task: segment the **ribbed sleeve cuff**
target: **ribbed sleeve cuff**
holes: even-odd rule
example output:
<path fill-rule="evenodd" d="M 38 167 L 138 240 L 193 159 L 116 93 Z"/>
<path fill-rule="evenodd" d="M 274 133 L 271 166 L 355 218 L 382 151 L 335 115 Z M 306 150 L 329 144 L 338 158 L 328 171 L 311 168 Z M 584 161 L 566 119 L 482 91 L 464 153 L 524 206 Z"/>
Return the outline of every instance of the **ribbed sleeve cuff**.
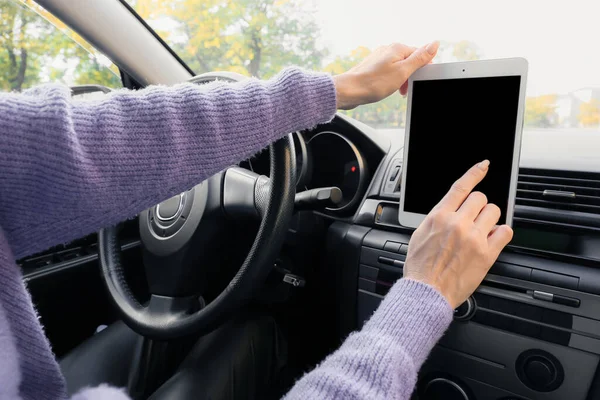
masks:
<path fill-rule="evenodd" d="M 420 368 L 435 344 L 441 337 L 452 321 L 453 311 L 451 307 L 439 292 L 429 285 L 411 279 L 401 279 L 394 285 L 385 298 L 378 309 L 364 327 L 363 331 L 370 331 L 374 330 L 388 338 L 390 337 L 404 349 L 407 355 L 411 356 L 416 368 Z"/>

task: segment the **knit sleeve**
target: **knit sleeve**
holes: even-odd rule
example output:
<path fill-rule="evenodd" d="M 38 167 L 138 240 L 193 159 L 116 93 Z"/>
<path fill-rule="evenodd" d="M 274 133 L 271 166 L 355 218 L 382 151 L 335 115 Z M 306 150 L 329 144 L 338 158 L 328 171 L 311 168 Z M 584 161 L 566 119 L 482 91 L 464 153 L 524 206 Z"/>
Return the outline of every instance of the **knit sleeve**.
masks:
<path fill-rule="evenodd" d="M 326 400 L 342 399 L 367 400 L 409 400 L 416 384 L 418 371 L 435 344 L 440 338 L 452 320 L 452 309 L 439 292 L 427 285 L 413 280 L 402 279 L 395 284 L 372 317 L 360 331 L 351 334 L 336 352 L 327 357 L 323 363 L 300 379 L 286 396 L 285 400 L 319 399 Z"/>
<path fill-rule="evenodd" d="M 186 84 L 170 87 L 151 87 L 137 92 L 122 90 L 94 102 L 73 102 L 67 87 L 48 85 L 23 94 L 0 94 L 0 221 L 17 258 L 85 235 L 133 216 L 143 210 L 193 186 L 221 170 L 252 155 L 272 142 L 293 131 L 309 128 L 332 119 L 336 109 L 336 94 L 332 78 L 328 74 L 312 73 L 293 68 L 285 71 L 270 81 L 249 80 L 243 83 L 231 84 L 217 82 L 202 86 Z"/>

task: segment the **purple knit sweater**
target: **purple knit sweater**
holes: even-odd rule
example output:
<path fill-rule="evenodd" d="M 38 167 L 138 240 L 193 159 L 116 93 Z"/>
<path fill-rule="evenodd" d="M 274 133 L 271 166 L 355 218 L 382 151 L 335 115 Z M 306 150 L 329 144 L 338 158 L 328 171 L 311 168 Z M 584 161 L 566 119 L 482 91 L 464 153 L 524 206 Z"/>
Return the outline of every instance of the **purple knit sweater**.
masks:
<path fill-rule="evenodd" d="M 331 76 L 288 69 L 271 81 L 250 80 L 239 84 L 214 83 L 206 86 L 184 84 L 169 88 L 153 87 L 137 92 L 119 91 L 100 101 L 72 102 L 67 88 L 51 84 L 20 94 L 0 94 L 0 399 L 49 400 L 66 399 L 64 380 L 38 319 L 15 259 L 70 241 L 133 216 L 145 209 L 191 187 L 217 172 L 248 157 L 289 132 L 309 128 L 332 119 L 336 108 L 335 88 Z M 418 370 L 429 352 L 451 321 L 452 311 L 441 295 L 429 286 L 414 281 L 400 280 L 392 289 L 380 307 L 361 331 L 352 334 L 341 347 L 314 370 L 303 377 L 287 395 L 285 399 L 408 399 L 414 387 Z M 83 390 L 72 399 L 127 399 L 121 390 L 102 387 Z"/>

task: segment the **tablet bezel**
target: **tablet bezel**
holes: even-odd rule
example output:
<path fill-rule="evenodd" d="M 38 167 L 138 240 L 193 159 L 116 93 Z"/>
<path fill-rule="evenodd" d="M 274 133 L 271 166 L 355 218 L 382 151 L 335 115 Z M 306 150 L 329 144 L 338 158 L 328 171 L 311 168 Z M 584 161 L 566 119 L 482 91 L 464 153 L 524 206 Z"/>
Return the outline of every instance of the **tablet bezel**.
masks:
<path fill-rule="evenodd" d="M 410 122 L 411 116 L 413 85 L 414 81 L 432 80 L 477 78 L 484 77 L 521 76 L 519 95 L 515 137 L 513 153 L 513 163 L 511 171 L 511 178 L 506 216 L 506 224 L 512 226 L 518 174 L 526 92 L 526 85 L 528 66 L 527 60 L 523 58 L 504 59 L 436 64 L 431 64 L 421 68 L 410 77 L 408 83 L 408 91 L 406 123 L 403 154 L 402 183 L 406 181 L 406 174 L 409 157 Z M 399 211 L 398 219 L 401 226 L 412 228 L 417 228 L 427 215 L 404 211 L 405 191 L 405 185 L 401 184 Z"/>

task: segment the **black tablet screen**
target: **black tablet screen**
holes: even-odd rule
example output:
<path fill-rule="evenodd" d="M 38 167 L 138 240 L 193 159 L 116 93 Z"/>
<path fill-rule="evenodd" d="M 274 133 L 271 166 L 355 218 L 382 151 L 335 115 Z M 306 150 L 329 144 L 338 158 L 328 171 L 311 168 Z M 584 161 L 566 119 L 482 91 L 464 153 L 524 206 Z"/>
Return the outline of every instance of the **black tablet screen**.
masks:
<path fill-rule="evenodd" d="M 408 161 L 405 166 L 406 170 L 404 211 L 426 215 L 446 193 L 454 181 L 462 175 L 474 164 L 488 158 L 491 163 L 487 176 L 476 189 L 487 195 L 489 201 L 499 206 L 503 213 L 499 223 L 505 223 L 508 204 L 517 120 L 521 76 L 494 77 L 414 81 L 413 88 L 410 121 Z"/>

